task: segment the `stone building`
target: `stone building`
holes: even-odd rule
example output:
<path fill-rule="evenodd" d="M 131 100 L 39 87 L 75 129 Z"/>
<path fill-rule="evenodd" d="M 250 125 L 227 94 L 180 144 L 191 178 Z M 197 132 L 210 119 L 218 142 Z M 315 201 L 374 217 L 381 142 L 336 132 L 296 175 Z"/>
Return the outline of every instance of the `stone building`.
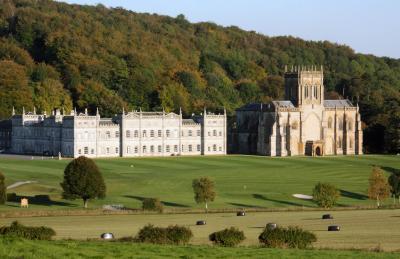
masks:
<path fill-rule="evenodd" d="M 320 155 L 339 155 L 362 154 L 362 148 L 363 134 L 361 126 L 361 118 L 358 106 L 354 106 L 349 100 L 324 100 L 323 69 L 318 70 L 314 67 L 309 68 L 296 68 L 285 72 L 285 101 L 275 101 L 265 104 L 249 104 L 242 107 L 237 110 L 236 132 L 238 153 L 247 154 L 255 154 L 271 156 Z"/>
<path fill-rule="evenodd" d="M 152 156 L 195 155 L 226 155 L 226 112 L 222 115 L 205 112 L 199 116 L 194 115 L 188 119 L 183 119 L 182 113 L 150 112 L 135 111 L 122 113 L 112 118 L 101 118 L 99 112 L 94 115 L 89 115 L 87 111 L 79 114 L 74 111 L 67 115 L 58 110 L 49 116 L 45 114 L 38 114 L 34 111 L 17 115 L 13 113 L 11 119 L 7 122 L 10 127 L 9 133 L 11 137 L 8 152 L 16 154 L 47 155 L 52 156 L 77 157 L 83 155 L 89 157 L 129 157 Z"/>

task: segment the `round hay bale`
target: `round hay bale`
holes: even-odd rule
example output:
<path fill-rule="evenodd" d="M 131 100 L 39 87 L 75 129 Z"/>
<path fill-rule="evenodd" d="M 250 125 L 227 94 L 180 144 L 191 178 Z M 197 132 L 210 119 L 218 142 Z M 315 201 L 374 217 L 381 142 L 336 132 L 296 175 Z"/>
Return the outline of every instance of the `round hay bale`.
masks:
<path fill-rule="evenodd" d="M 332 226 L 328 226 L 328 231 L 340 231 L 340 226 L 334 225 L 330 225 Z"/>
<path fill-rule="evenodd" d="M 206 221 L 204 220 L 200 220 L 196 222 L 196 225 L 206 225 Z"/>
<path fill-rule="evenodd" d="M 277 228 L 277 224 L 275 223 L 268 223 L 266 226 L 267 229 L 272 230 L 276 228 Z"/>
<path fill-rule="evenodd" d="M 245 211 L 239 211 L 238 213 L 237 211 L 237 216 L 245 216 L 246 215 Z"/>
<path fill-rule="evenodd" d="M 105 233 L 101 234 L 101 239 L 107 240 L 111 240 L 114 239 L 114 235 L 111 233 Z"/>
<path fill-rule="evenodd" d="M 322 217 L 322 219 L 333 219 L 333 216 L 330 214 L 324 214 Z"/>

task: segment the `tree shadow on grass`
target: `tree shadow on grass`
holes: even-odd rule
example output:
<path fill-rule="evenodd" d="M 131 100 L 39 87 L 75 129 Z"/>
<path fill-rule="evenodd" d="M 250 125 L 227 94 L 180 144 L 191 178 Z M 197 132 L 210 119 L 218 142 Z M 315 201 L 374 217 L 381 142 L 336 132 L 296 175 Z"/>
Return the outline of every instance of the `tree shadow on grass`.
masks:
<path fill-rule="evenodd" d="M 299 203 L 288 201 L 279 200 L 275 199 L 268 198 L 263 195 L 259 194 L 253 194 L 252 196 L 257 199 L 273 202 L 278 203 L 285 205 L 295 206 L 302 207 L 313 207 L 313 206 L 301 204 Z"/>
<path fill-rule="evenodd" d="M 228 204 L 241 208 L 266 208 L 264 207 L 255 205 L 245 204 L 237 203 L 233 203 L 229 202 Z"/>
<path fill-rule="evenodd" d="M 9 205 L 12 206 L 18 207 L 20 206 L 15 204 L 20 204 L 21 199 L 23 198 L 27 198 L 28 200 L 28 204 L 31 205 L 53 206 L 58 206 L 73 207 L 77 207 L 78 205 L 71 203 L 56 201 L 51 200 L 49 196 L 47 195 L 26 196 L 25 196 L 21 196 L 17 195 L 11 200 L 9 201 L 15 203 Z"/>
<path fill-rule="evenodd" d="M 162 201 L 161 202 L 162 204 L 166 206 L 173 207 L 189 208 L 191 206 L 189 206 L 182 204 L 172 202 Z M 150 197 L 145 197 L 130 195 L 124 195 L 123 197 L 134 199 L 141 201 L 145 201 L 144 200 L 149 198 Z"/>
<path fill-rule="evenodd" d="M 344 197 L 355 199 L 362 200 L 366 200 L 368 199 L 368 195 L 367 197 L 366 195 L 357 193 L 344 190 L 340 189 L 339 192 L 340 190 L 340 195 Z"/>

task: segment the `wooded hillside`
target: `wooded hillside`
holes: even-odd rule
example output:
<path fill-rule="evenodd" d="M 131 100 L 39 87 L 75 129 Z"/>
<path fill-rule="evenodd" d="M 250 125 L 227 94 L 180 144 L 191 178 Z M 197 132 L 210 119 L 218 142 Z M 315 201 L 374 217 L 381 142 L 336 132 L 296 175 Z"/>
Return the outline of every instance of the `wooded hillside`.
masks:
<path fill-rule="evenodd" d="M 365 145 L 368 152 L 400 152 L 400 60 L 357 54 L 349 47 L 326 42 L 313 42 L 291 37 L 270 37 L 232 27 L 225 28 L 212 23 L 190 24 L 182 14 L 175 18 L 164 16 L 137 13 L 117 8 L 109 9 L 101 5 L 95 6 L 70 5 L 46 0 L 0 0 L 0 118 L 8 118 L 14 105 L 19 113 L 24 105 L 28 110 L 35 106 L 37 110 L 50 112 L 55 106 L 69 110 L 74 106 L 94 112 L 97 106 L 103 115 L 108 116 L 126 109 L 158 110 L 162 108 L 177 111 L 181 106 L 185 113 L 200 112 L 205 106 L 213 110 L 221 110 L 224 106 L 232 116 L 236 108 L 248 102 L 266 102 L 270 100 L 283 98 L 283 73 L 285 65 L 324 65 L 327 98 L 342 98 L 342 94 L 355 102 L 358 100 L 365 125 Z"/>

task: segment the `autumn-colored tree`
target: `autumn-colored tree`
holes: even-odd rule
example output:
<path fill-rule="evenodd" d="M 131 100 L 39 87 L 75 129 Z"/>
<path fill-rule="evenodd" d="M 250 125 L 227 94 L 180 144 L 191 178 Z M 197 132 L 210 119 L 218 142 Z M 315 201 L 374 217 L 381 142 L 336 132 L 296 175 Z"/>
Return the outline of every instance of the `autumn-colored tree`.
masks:
<path fill-rule="evenodd" d="M 208 211 L 208 203 L 214 201 L 215 197 L 216 197 L 215 186 L 214 182 L 209 178 L 207 177 L 201 177 L 203 178 L 193 180 L 192 185 L 195 194 L 194 198 L 197 204 L 204 203 L 205 203 L 205 209 L 207 213 Z"/>
<path fill-rule="evenodd" d="M 390 187 L 388 183 L 387 179 L 384 175 L 384 173 L 381 168 L 374 166 L 372 170 L 371 174 L 369 178 L 369 182 L 368 195 L 370 199 L 376 200 L 378 208 L 381 204 L 381 201 L 388 197 L 390 193 Z"/>

